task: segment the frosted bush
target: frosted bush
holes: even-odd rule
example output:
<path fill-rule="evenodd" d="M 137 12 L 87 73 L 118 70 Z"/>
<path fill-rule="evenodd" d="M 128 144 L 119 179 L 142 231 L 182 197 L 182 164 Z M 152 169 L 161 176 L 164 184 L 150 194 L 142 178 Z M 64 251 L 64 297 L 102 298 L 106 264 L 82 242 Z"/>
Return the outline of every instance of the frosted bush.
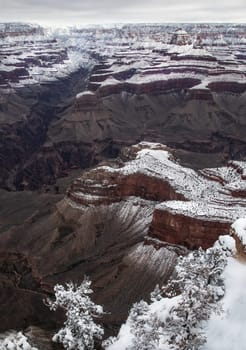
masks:
<path fill-rule="evenodd" d="M 99 317 L 103 314 L 103 310 L 102 306 L 95 304 L 91 299 L 89 295 L 93 292 L 91 288 L 91 282 L 86 276 L 80 286 L 70 282 L 65 285 L 65 286 L 57 284 L 54 288 L 55 294 L 55 300 L 48 299 L 46 302 L 51 310 L 55 311 L 59 307 L 66 309 L 66 320 L 63 327 L 53 336 L 53 341 L 62 343 L 66 350 L 87 350 L 94 349 L 94 339 L 101 340 L 104 333 L 104 331 L 102 327 L 94 322 L 94 319 Z"/>
<path fill-rule="evenodd" d="M 27 338 L 22 332 L 17 332 L 19 333 L 12 333 L 7 336 L 2 340 L 0 340 L 0 350 L 38 350 L 37 348 L 30 345 Z"/>

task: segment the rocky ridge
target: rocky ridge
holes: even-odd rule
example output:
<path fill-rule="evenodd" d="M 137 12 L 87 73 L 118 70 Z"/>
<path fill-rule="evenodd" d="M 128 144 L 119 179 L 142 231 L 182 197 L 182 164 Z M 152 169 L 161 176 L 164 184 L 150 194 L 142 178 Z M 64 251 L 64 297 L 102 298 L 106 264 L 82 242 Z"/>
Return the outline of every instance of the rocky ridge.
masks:
<path fill-rule="evenodd" d="M 124 43 L 104 41 L 108 51 L 103 51 L 100 45 L 89 49 L 91 56 L 100 58 L 99 62 L 95 65 L 88 81 L 87 90 L 77 94 L 73 105 L 61 119 L 49 128 L 49 136 L 54 142 L 61 143 L 64 139 L 68 142 L 73 138 L 82 139 L 93 144 L 92 148 L 96 150 L 100 147 L 100 142 L 110 140 L 109 146 L 112 154 L 117 154 L 123 145 L 132 144 L 140 140 L 163 142 L 178 149 L 181 155 L 191 153 L 187 164 L 194 166 L 192 158 L 196 154 L 203 154 L 203 162 L 201 167 L 209 163 L 211 153 L 217 155 L 216 164 L 222 164 L 233 158 L 244 158 L 244 137 L 235 124 L 240 123 L 240 130 L 245 130 L 243 118 L 245 107 L 245 61 L 238 56 L 238 51 L 244 52 L 244 46 L 237 43 L 220 46 L 208 46 L 201 44 L 171 45 L 167 38 L 151 40 L 142 38 L 142 42 L 132 43 L 126 39 Z"/>
<path fill-rule="evenodd" d="M 11 228 L 1 234 L 0 239 L 2 268 L 0 277 L 1 301 L 1 319 L 2 331 L 10 328 L 19 329 L 32 325 L 48 329 L 52 329 L 59 326 L 63 316 L 53 314 L 51 318 L 48 310 L 43 303 L 43 299 L 52 293 L 54 284 L 71 280 L 81 282 L 85 273 L 92 278 L 96 301 L 104 306 L 107 313 L 102 320 L 109 335 L 114 333 L 127 316 L 128 309 L 133 302 L 147 297 L 157 283 L 164 284 L 172 272 L 178 255 L 187 253 L 188 249 L 211 246 L 221 234 L 228 233 L 231 223 L 239 217 L 245 216 L 245 197 L 241 194 L 237 197 L 233 189 L 243 188 L 245 180 L 245 162 L 230 162 L 227 167 L 205 170 L 198 172 L 181 166 L 168 147 L 158 144 L 143 142 L 134 146 L 124 149 L 117 160 L 105 162 L 81 175 L 70 187 L 65 198 L 59 202 L 47 213 L 36 212 L 21 224 Z M 7 309 L 17 316 L 14 320 L 9 320 Z"/>
<path fill-rule="evenodd" d="M 122 153 L 133 159 L 126 162 L 115 162 L 110 166 L 102 165 L 86 173 L 73 183 L 67 194 L 70 205 L 82 206 L 107 204 L 121 201 L 133 196 L 138 197 L 156 202 L 152 221 L 148 232 L 150 236 L 156 237 L 173 244 L 180 244 L 189 248 L 208 247 L 214 243 L 220 234 L 228 231 L 233 221 L 245 215 L 245 162 L 229 162 L 227 167 L 207 169 L 197 172 L 191 169 L 182 167 L 169 152 L 167 147 L 160 144 L 154 144 L 142 142 Z"/>
<path fill-rule="evenodd" d="M 203 167 L 222 164 L 231 159 L 244 159 L 245 137 L 245 37 L 243 27 L 237 26 L 231 28 L 227 26 L 182 25 L 190 39 L 181 45 L 171 44 L 173 35 L 177 26 L 122 26 L 124 27 L 71 29 L 66 32 L 58 31 L 51 34 L 44 30 L 43 35 L 16 38 L 9 41 L 5 38 L 1 43 L 3 51 L 1 81 L 1 114 L 4 124 L 1 128 L 5 134 L 7 130 L 14 143 L 19 137 L 19 123 L 24 121 L 24 130 L 29 122 L 22 98 L 37 101 L 35 91 L 39 86 L 47 92 L 38 94 L 38 113 L 43 117 L 31 119 L 43 130 L 41 141 L 27 160 L 21 155 L 27 152 L 21 141 L 18 147 L 20 153 L 3 172 L 2 187 L 25 189 L 40 188 L 41 183 L 54 183 L 55 179 L 68 171 L 74 166 L 83 167 L 91 166 L 108 157 L 115 157 L 123 146 L 133 144 L 142 140 L 165 143 L 177 149 L 180 157 L 189 166 Z M 43 106 L 56 89 L 60 89 L 60 100 L 52 106 L 51 110 L 44 110 Z M 78 70 L 81 65 L 92 70 L 78 82 L 80 74 Z M 4 146 L 1 154 L 16 153 L 16 145 L 8 149 Z M 67 95 L 67 86 L 73 87 L 68 100 Z M 48 116 L 48 123 L 42 124 L 42 118 L 46 121 Z M 18 127 L 12 128 L 14 122 L 18 123 Z M 34 138 L 41 138 L 34 132 Z M 74 84 L 75 75 L 78 83 Z M 6 178 L 11 180 L 6 184 Z M 48 114 L 54 115 L 49 119 Z M 14 164 L 19 165 L 14 169 Z"/>

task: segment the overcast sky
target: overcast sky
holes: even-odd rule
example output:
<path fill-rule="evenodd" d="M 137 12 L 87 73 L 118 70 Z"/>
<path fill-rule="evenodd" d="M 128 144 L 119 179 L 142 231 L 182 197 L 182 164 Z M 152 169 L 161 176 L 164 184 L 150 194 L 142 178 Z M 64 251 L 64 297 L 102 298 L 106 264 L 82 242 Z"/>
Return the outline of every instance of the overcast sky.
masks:
<path fill-rule="evenodd" d="M 147 22 L 239 22 L 244 23 L 246 15 L 246 0 L 69 0 L 0 0 L 0 22 L 13 21 L 23 21 L 36 22 L 45 25 L 52 25 L 57 26 L 62 25 L 100 23 Z"/>

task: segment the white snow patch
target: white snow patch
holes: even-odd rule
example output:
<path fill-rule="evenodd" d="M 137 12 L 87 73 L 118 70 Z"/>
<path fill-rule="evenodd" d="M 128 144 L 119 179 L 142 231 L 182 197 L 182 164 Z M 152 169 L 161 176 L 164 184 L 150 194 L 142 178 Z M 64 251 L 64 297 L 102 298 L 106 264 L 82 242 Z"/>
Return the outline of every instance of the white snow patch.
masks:
<path fill-rule="evenodd" d="M 76 95 L 76 99 L 78 99 L 84 96 L 91 96 L 96 95 L 91 91 L 88 90 L 86 91 L 81 92 Z"/>
<path fill-rule="evenodd" d="M 233 230 L 234 228 L 235 233 L 241 241 L 244 246 L 246 246 L 246 218 L 239 218 L 239 219 L 235 221 L 232 225 Z"/>
<path fill-rule="evenodd" d="M 136 159 L 138 159 L 145 156 L 145 155 L 149 155 L 161 162 L 164 162 L 170 158 L 170 153 L 168 151 L 162 150 L 144 149 L 143 149 L 137 153 L 137 155 Z"/>
<path fill-rule="evenodd" d="M 218 205 L 201 201 L 167 201 L 156 205 L 156 209 L 162 210 L 166 210 L 170 212 L 198 218 L 201 220 L 220 221 L 229 222 L 235 219 L 237 212 L 232 208 L 218 204 Z"/>
<path fill-rule="evenodd" d="M 121 326 L 117 339 L 113 344 L 106 348 L 108 350 L 126 350 L 127 348 L 132 346 L 133 344 L 134 335 L 131 332 L 131 325 L 128 323 L 130 322 L 127 322 Z"/>
<path fill-rule="evenodd" d="M 233 256 L 235 255 L 237 250 L 236 249 L 236 243 L 234 239 L 234 238 L 228 235 L 221 235 L 216 242 L 215 241 L 214 247 L 217 247 L 223 250 L 223 251 L 227 251 L 229 252 L 231 256 Z"/>
<path fill-rule="evenodd" d="M 172 298 L 163 298 L 150 304 L 148 314 L 146 315 L 146 319 L 149 318 L 151 314 L 155 314 L 163 323 L 169 315 L 171 309 L 177 305 L 181 298 L 181 296 L 177 296 Z M 131 332 L 132 325 L 128 318 L 126 323 L 121 326 L 117 339 L 113 344 L 106 348 L 108 350 L 126 350 L 133 345 L 134 336 Z M 164 336 L 161 336 L 158 349 L 162 348 L 164 345 L 166 350 L 169 350 L 169 347 Z"/>
<path fill-rule="evenodd" d="M 246 265 L 233 258 L 229 258 L 227 267 L 225 269 L 224 273 L 226 293 L 222 301 L 222 306 L 224 311 L 222 315 L 212 315 L 210 320 L 208 321 L 206 333 L 207 335 L 207 343 L 201 350 L 241 350 L 245 348 L 246 340 L 245 324 L 246 324 Z"/>

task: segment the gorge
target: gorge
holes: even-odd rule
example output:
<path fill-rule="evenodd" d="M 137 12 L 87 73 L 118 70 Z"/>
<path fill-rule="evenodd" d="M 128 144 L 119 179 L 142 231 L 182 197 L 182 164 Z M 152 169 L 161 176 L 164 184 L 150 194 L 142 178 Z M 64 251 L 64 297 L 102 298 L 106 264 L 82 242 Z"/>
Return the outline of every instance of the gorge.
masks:
<path fill-rule="evenodd" d="M 244 25 L 211 25 L 195 24 L 171 25 L 125 25 L 108 28 L 73 28 L 51 32 L 39 26 L 15 24 L 0 27 L 0 136 L 0 195 L 2 204 L 0 210 L 0 327 L 2 333 L 11 329 L 22 330 L 37 326 L 36 342 L 40 345 L 63 322 L 64 316 L 61 310 L 56 314 L 51 313 L 43 303 L 44 298 L 53 295 L 53 285 L 71 280 L 80 283 L 87 274 L 91 278 L 96 302 L 103 305 L 106 311 L 102 321 L 107 335 L 115 335 L 126 318 L 132 303 L 148 298 L 156 284 L 164 285 L 172 274 L 178 257 L 187 255 L 189 251 L 210 248 L 220 236 L 230 232 L 232 223 L 240 217 L 245 217 L 246 191 L 245 119 L 246 107 L 246 41 Z M 58 346 L 50 343 L 42 348 L 48 350 Z"/>

